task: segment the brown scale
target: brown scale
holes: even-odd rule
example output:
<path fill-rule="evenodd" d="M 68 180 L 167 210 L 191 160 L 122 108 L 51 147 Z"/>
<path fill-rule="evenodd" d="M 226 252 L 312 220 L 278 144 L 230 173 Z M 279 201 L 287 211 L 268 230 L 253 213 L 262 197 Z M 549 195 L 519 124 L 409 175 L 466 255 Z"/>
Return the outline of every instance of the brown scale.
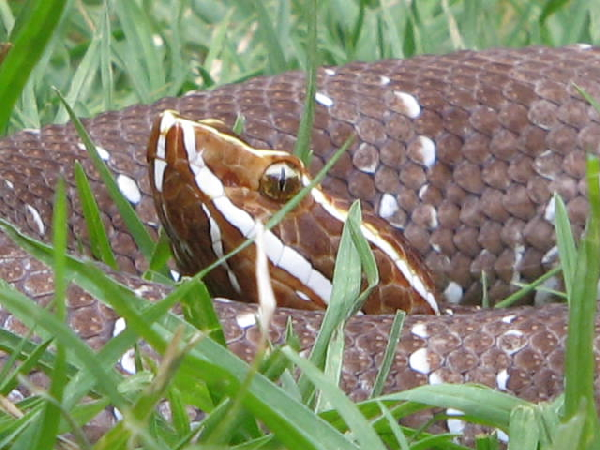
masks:
<path fill-rule="evenodd" d="M 154 169 L 162 115 L 155 122 L 148 147 L 150 182 L 159 216 L 171 241 L 173 252 L 179 268 L 184 275 L 193 275 L 218 259 L 211 246 L 209 219 L 202 208 L 203 204 L 210 212 L 210 216 L 218 223 L 225 254 L 242 244 L 245 239 L 236 227 L 231 224 L 208 196 L 197 187 L 185 147 L 183 127 L 176 121 L 165 133 L 165 167 L 161 192 L 155 187 Z M 303 187 L 302 177 L 308 178 L 307 172 L 297 158 L 286 153 L 264 151 L 257 154 L 218 121 L 204 121 L 202 126 L 195 126 L 195 144 L 205 164 L 223 184 L 227 196 L 232 203 L 264 223 Z M 312 268 L 331 280 L 333 275 L 334 259 L 342 232 L 343 223 L 336 219 L 309 194 L 272 231 L 287 246 L 292 248 L 306 259 Z M 364 304 L 363 312 L 374 314 L 391 313 L 399 309 L 412 313 L 427 314 L 435 313 L 432 307 L 410 284 L 392 260 L 376 246 L 372 245 L 380 273 L 380 283 Z M 214 295 L 254 302 L 258 300 L 254 274 L 255 248 L 250 246 L 207 275 L 205 279 Z M 273 288 L 280 306 L 308 309 L 323 309 L 329 299 L 324 299 L 285 270 L 276 266 L 271 261 L 270 268 Z M 432 278 L 416 253 L 409 248 L 400 233 L 396 231 L 387 232 L 384 221 L 367 212 L 364 217 L 365 222 L 378 229 L 380 238 L 391 243 L 398 253 L 421 279 L 428 292 L 433 292 Z M 327 200 L 338 210 L 347 210 L 348 202 Z M 239 284 L 239 294 L 230 280 L 228 270 L 234 274 Z M 311 300 L 301 299 L 297 291 L 301 292 Z"/>

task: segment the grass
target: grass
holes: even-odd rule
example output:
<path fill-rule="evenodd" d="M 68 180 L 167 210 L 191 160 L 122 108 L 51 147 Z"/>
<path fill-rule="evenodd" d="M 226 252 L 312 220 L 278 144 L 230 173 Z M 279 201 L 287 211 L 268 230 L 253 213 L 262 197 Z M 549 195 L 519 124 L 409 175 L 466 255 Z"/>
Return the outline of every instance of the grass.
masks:
<path fill-rule="evenodd" d="M 51 368 L 53 383 L 51 390 L 18 404 L 22 417 L 0 413 L 0 448 L 58 448 L 67 444 L 55 437 L 70 430 L 78 448 L 92 448 L 74 424 L 83 424 L 108 404 L 117 405 L 126 418 L 93 448 L 259 448 L 386 448 L 462 448 L 445 437 L 421 435 L 413 439 L 414 431 L 398 426 L 395 419 L 419 409 L 421 404 L 463 408 L 472 419 L 499 427 L 510 434 L 513 448 L 550 448 L 598 448 L 597 438 L 590 337 L 590 306 L 571 308 L 580 333 L 570 336 L 564 413 L 555 405 L 533 405 L 503 394 L 470 386 L 430 387 L 380 397 L 356 406 L 349 403 L 337 387 L 287 346 L 252 369 L 168 310 L 182 300 L 193 323 L 212 336 L 220 336 L 215 322 L 198 323 L 210 297 L 190 301 L 190 292 L 201 286 L 197 278 L 183 285 L 160 302 L 149 305 L 117 285 L 102 272 L 28 240 L 19 239 L 35 256 L 55 266 L 58 280 L 73 278 L 128 319 L 128 329 L 95 354 L 60 319 L 6 286 L 0 293 L 1 303 L 46 338 L 53 337 L 57 351 L 2 333 L 1 344 L 25 355 L 25 369 L 35 364 Z M 80 117 L 135 103 L 146 103 L 193 88 L 208 88 L 262 74 L 307 67 L 310 29 L 304 2 L 216 1 L 68 1 L 61 21 L 56 20 L 61 2 L 54 2 L 55 9 L 34 8 L 49 1 L 17 3 L 0 0 L 0 39 L 13 42 L 15 52 L 0 69 L 0 86 L 24 87 L 13 109 L 4 107 L 0 127 L 11 131 L 67 120 L 68 114 L 52 87 L 57 86 Z M 483 0 L 475 2 L 393 2 L 329 0 L 318 3 L 317 61 L 322 64 L 340 64 L 353 59 L 369 60 L 459 49 L 600 41 L 600 7 L 586 1 L 552 1 L 546 2 Z M 595 291 L 598 209 L 593 207 L 589 234 L 578 250 L 569 240 L 568 220 L 559 220 L 561 256 L 569 261 L 570 301 L 578 306 L 577 298 L 587 297 L 595 307 Z M 110 369 L 125 350 L 141 337 L 165 356 L 161 365 L 126 378 Z M 307 378 L 327 396 L 322 400 L 333 407 L 316 415 L 298 399 L 310 397 L 310 388 L 295 384 L 290 376 L 291 362 L 300 367 Z M 194 404 L 209 413 L 198 433 L 185 412 L 185 404 Z M 172 413 L 170 422 L 151 412 L 161 398 L 168 398 Z M 17 381 L 18 373 L 4 370 L 0 390 L 4 396 Z M 11 94 L 0 89 L 0 105 L 12 105 Z M 274 385 L 265 374 L 282 377 L 284 389 Z M 597 179 L 598 171 L 591 163 L 590 178 Z M 478 444 L 490 448 L 495 444 L 492 438 Z M 141 234 L 148 256 L 154 251 Z M 81 401 L 92 390 L 92 402 Z M 28 79 L 29 70 L 38 56 L 39 60 Z M 266 434 L 259 424 L 265 424 L 273 434 Z M 32 23 L 28 11 L 36 11 Z"/>

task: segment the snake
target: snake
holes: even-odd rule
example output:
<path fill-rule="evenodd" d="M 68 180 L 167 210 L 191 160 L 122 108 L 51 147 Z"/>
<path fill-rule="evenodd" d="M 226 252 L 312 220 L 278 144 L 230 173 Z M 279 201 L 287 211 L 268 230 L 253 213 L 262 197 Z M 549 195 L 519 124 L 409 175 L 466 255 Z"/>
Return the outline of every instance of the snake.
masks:
<path fill-rule="evenodd" d="M 431 273 L 430 285 L 444 305 L 475 304 L 485 295 L 493 302 L 504 298 L 558 264 L 554 236 L 555 192 L 563 198 L 576 234 L 582 233 L 587 213 L 584 178 L 586 152 L 599 153 L 600 119 L 575 86 L 600 99 L 600 48 L 585 44 L 560 47 L 499 48 L 371 62 L 355 62 L 339 67 L 325 67 L 318 69 L 310 172 L 315 174 L 350 137 L 353 142 L 322 182 L 323 193 L 347 201 L 359 199 L 365 213 L 401 236 Z M 561 278 L 552 276 L 526 299 L 537 304 L 506 309 L 482 308 L 466 313 L 407 316 L 385 389 L 388 393 L 425 384 L 477 382 L 537 402 L 553 399 L 563 390 L 562 374 L 568 311 L 564 304 L 549 302 L 551 290 L 561 287 Z M 102 158 L 114 174 L 119 188 L 154 236 L 161 225 L 154 206 L 146 156 L 153 123 L 168 109 L 190 120 L 213 120 L 232 128 L 239 115 L 246 120 L 238 142 L 252 149 L 293 150 L 305 98 L 305 74 L 289 71 L 178 97 L 104 113 L 84 122 Z M 89 240 L 74 186 L 73 163 L 78 160 L 88 172 L 120 269 L 117 278 L 147 298 L 161 298 L 170 288 L 143 280 L 138 276 L 148 267 L 86 153 L 72 123 L 22 131 L 0 139 L 0 217 L 42 241 L 50 239 L 53 192 L 58 178 L 65 178 L 72 214 L 69 223 L 73 252 L 81 252 Z M 347 320 L 345 357 L 341 385 L 357 401 L 368 397 L 390 332 L 392 314 L 357 315 Z M 0 277 L 42 304 L 53 294 L 51 271 L 15 245 L 6 233 L 0 232 Z M 80 289 L 70 288 L 68 324 L 95 349 L 111 340 L 120 321 L 114 312 Z M 231 349 L 243 358 L 251 359 L 256 346 L 256 305 L 217 298 L 215 304 Z M 322 311 L 277 308 L 270 328 L 273 341 L 282 340 L 287 319 L 291 317 L 303 347 L 310 347 L 323 316 Z M 24 324 L 7 310 L 0 308 L 0 327 L 24 335 Z M 310 244 L 299 242 L 306 255 L 311 252 Z"/>

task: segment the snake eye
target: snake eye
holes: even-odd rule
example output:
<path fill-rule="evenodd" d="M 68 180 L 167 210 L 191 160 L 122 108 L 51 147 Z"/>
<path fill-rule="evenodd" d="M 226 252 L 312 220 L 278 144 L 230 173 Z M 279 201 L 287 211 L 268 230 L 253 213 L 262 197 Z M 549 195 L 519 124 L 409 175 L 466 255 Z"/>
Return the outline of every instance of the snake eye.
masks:
<path fill-rule="evenodd" d="M 269 166 L 264 172 L 260 180 L 259 188 L 262 193 L 274 200 L 283 201 L 287 200 L 299 192 L 302 187 L 301 174 L 298 168 L 288 163 L 276 163 Z"/>

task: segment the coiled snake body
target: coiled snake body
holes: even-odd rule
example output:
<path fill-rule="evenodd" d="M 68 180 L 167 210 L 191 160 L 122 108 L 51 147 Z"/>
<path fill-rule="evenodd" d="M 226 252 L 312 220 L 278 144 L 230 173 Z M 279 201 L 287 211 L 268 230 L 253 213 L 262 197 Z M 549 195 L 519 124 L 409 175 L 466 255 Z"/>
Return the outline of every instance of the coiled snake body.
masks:
<path fill-rule="evenodd" d="M 556 262 L 553 235 L 554 191 L 563 196 L 576 229 L 580 232 L 587 214 L 583 180 L 585 150 L 599 153 L 600 127 L 598 115 L 576 92 L 573 82 L 600 99 L 600 48 L 580 45 L 554 49 L 542 47 L 460 52 L 444 56 L 423 56 L 408 60 L 361 63 L 320 70 L 313 141 L 315 170 L 351 135 L 357 136 L 352 148 L 333 169 L 324 184 L 326 190 L 341 197 L 357 198 L 401 230 L 433 271 L 439 293 L 449 301 L 474 302 L 481 297 L 481 272 L 485 272 L 489 296 L 495 301 L 515 290 L 514 283 L 534 280 Z M 508 310 L 483 310 L 469 315 L 408 317 L 387 388 L 393 391 L 427 383 L 476 381 L 533 400 L 550 399 L 562 390 L 562 362 L 566 322 L 566 307 L 552 303 L 538 308 L 524 307 Z M 222 119 L 231 126 L 239 112 L 246 118 L 244 137 L 255 147 L 291 150 L 301 114 L 305 79 L 301 73 L 288 73 L 164 100 L 150 106 L 137 106 L 101 115 L 85 123 L 102 156 L 115 172 L 121 190 L 152 229 L 158 228 L 145 167 L 145 151 L 152 121 L 163 109 L 175 109 L 187 117 Z M 78 159 L 95 174 L 72 126 L 52 125 L 37 131 L 24 131 L 0 140 L 0 215 L 36 237 L 49 238 L 53 187 L 60 175 L 72 181 L 72 163 Z M 360 316 L 349 320 L 343 385 L 358 400 L 369 391 L 387 340 L 391 316 Z M 14 246 L 5 234 L 0 234 L 0 276 L 43 303 L 52 294 L 51 273 Z M 97 302 L 73 288 L 68 320 L 75 329 L 96 348 L 111 338 L 117 317 Z M 100 182 L 92 181 L 123 270 L 135 274 L 146 268 Z M 255 307 L 235 302 L 216 302 L 231 346 L 242 357 L 253 353 L 254 325 L 245 320 Z M 304 343 L 309 346 L 321 316 L 319 312 L 279 310 L 273 328 L 274 338 L 280 337 L 287 315 L 291 314 Z M 142 289 L 149 298 L 163 295 L 166 289 L 122 274 L 123 281 Z M 0 326 L 22 333 L 21 324 L 0 308 Z M 75 236 L 86 236 L 77 208 L 69 228 Z M 546 285 L 556 287 L 560 281 L 551 278 Z"/>

